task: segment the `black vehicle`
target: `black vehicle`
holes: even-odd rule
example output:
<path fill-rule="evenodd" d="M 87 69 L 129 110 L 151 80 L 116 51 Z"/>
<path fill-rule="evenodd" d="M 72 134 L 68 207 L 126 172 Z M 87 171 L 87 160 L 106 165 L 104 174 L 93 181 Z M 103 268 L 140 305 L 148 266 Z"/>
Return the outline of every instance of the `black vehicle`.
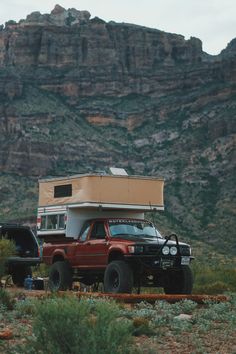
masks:
<path fill-rule="evenodd" d="M 8 258 L 6 262 L 6 273 L 12 276 L 13 283 L 18 286 L 23 286 L 25 277 L 26 278 L 29 274 L 31 277 L 32 273 L 31 266 L 34 266 L 40 263 L 39 246 L 35 236 L 32 230 L 27 226 L 22 226 L 14 224 L 0 224 L 0 238 L 3 237 L 14 241 L 16 247 L 16 251 L 14 255 Z"/>

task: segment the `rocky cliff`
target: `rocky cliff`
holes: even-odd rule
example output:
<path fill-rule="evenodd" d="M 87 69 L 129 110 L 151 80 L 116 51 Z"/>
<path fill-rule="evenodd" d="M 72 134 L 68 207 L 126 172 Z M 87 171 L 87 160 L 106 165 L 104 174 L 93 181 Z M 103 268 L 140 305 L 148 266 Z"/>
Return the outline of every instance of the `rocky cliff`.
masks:
<path fill-rule="evenodd" d="M 158 217 L 164 230 L 177 229 L 186 235 L 212 243 L 216 247 L 222 248 L 222 238 L 226 240 L 224 248 L 233 252 L 231 245 L 235 228 L 235 124 L 236 102 L 236 39 L 232 40 L 219 56 L 211 56 L 203 52 L 201 41 L 195 37 L 185 41 L 184 36 L 124 23 L 106 22 L 96 17 L 92 19 L 87 11 L 67 10 L 57 5 L 50 14 L 33 13 L 18 23 L 10 21 L 0 28 L 0 187 L 1 219 L 5 220 L 34 215 L 37 201 L 37 178 L 49 175 L 57 175 L 104 170 L 113 165 L 126 168 L 130 173 L 163 176 L 166 180 L 166 212 Z"/>

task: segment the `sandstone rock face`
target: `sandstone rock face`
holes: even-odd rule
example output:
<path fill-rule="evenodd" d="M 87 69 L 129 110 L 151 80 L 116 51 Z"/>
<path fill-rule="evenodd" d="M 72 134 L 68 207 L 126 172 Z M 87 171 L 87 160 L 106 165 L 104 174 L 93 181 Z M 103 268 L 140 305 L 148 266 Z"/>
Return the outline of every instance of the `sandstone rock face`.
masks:
<path fill-rule="evenodd" d="M 19 23 L 9 22 L 0 31 L 0 195 L 2 201 L 1 218 L 9 219 L 12 215 L 16 219 L 20 204 L 21 216 L 32 213 L 37 203 L 37 177 L 103 170 L 112 165 L 126 167 L 130 173 L 163 176 L 166 180 L 166 202 L 167 212 L 162 220 L 164 231 L 178 228 L 187 235 L 203 238 L 215 247 L 222 236 L 230 238 L 235 228 L 233 221 L 233 206 L 234 190 L 233 173 L 235 165 L 236 62 L 235 38 L 219 56 L 211 56 L 203 52 L 201 41 L 195 37 L 185 41 L 183 36 L 129 24 L 108 23 L 98 18 L 90 19 L 89 12 L 63 8 L 57 5 L 50 14 L 33 13 Z M 30 201 L 22 205 L 22 199 Z M 9 189 L 9 180 L 14 187 Z"/>
<path fill-rule="evenodd" d="M 88 11 L 79 11 L 73 8 L 71 8 L 67 10 L 60 6 L 61 5 L 56 5 L 54 9 L 51 12 L 51 14 L 42 14 L 39 12 L 34 12 L 27 16 L 26 20 L 23 20 L 19 23 L 23 26 L 35 24 L 33 25 L 44 25 L 65 26 L 69 26 L 86 22 L 88 22 L 89 19 L 91 15 Z"/>

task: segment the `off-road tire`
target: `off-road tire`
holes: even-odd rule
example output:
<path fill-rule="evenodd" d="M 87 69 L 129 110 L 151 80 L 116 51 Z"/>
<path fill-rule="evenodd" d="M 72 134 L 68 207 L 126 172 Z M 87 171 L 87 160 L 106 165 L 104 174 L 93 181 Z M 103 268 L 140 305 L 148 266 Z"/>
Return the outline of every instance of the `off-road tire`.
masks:
<path fill-rule="evenodd" d="M 191 294 L 193 286 L 193 275 L 190 267 L 186 265 L 185 266 L 181 266 L 181 270 L 171 270 L 167 271 L 167 276 L 166 283 L 164 286 L 164 290 L 165 294 Z"/>
<path fill-rule="evenodd" d="M 129 265 L 123 261 L 119 260 L 117 261 L 113 261 L 109 263 L 105 271 L 104 278 L 104 292 L 107 293 L 131 293 L 133 285 L 133 272 Z"/>
<path fill-rule="evenodd" d="M 49 274 L 49 283 L 48 285 L 50 290 L 55 292 L 55 291 L 71 289 L 72 285 L 72 271 L 69 265 L 66 261 L 57 261 L 51 266 Z"/>
<path fill-rule="evenodd" d="M 15 267 L 14 266 L 11 272 L 12 280 L 15 286 L 23 287 L 24 285 L 24 281 L 27 276 L 33 277 L 32 276 L 32 272 L 31 267 L 27 266 L 19 266 L 19 265 Z"/>

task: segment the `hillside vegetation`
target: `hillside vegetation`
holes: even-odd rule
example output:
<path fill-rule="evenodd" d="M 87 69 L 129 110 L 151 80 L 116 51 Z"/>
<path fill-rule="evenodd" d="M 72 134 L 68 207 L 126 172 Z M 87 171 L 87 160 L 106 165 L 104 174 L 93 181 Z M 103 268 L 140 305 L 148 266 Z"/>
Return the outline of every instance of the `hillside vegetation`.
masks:
<path fill-rule="evenodd" d="M 236 96 L 236 41 L 232 41 L 220 55 L 213 57 L 203 52 L 200 40 L 193 38 L 186 40 L 182 36 L 134 25 L 109 23 L 97 18 L 90 19 L 90 13 L 77 11 L 72 13 L 57 6 L 50 15 L 32 14 L 18 23 L 10 22 L 0 31 L 0 221 L 21 220 L 36 222 L 38 179 L 47 176 L 54 176 L 101 171 L 107 171 L 110 166 L 124 167 L 129 173 L 165 177 L 165 212 L 153 217 L 164 234 L 175 231 L 185 240 L 193 244 L 195 254 L 208 258 L 209 254 L 217 261 L 221 254 L 228 254 L 230 264 L 236 254 L 235 233 L 235 134 Z"/>

